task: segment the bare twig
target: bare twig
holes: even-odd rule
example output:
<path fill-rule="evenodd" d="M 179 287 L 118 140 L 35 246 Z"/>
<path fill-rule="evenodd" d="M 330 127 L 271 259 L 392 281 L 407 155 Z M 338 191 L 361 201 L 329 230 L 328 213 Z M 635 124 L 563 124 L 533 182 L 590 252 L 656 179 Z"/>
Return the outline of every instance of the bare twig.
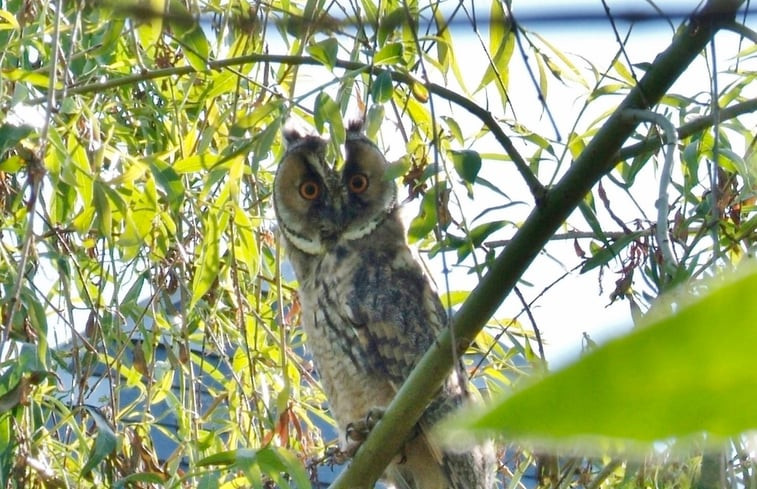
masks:
<path fill-rule="evenodd" d="M 668 222 L 669 204 L 668 187 L 670 183 L 673 164 L 673 156 L 677 140 L 677 135 L 674 125 L 665 117 L 654 112 L 634 109 L 627 109 L 622 115 L 637 123 L 643 121 L 653 122 L 661 128 L 665 136 L 665 145 L 669 147 L 665 153 L 665 160 L 661 171 L 658 195 L 656 205 L 658 212 L 656 230 L 656 237 L 665 262 L 663 268 L 670 271 L 677 263 L 670 246 L 670 239 L 668 231 Z"/>

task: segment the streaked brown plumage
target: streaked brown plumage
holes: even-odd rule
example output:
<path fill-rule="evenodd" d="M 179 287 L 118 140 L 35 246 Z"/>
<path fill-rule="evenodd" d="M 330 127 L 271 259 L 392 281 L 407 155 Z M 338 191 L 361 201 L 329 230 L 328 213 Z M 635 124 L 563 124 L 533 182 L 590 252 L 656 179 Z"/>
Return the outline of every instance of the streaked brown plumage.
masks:
<path fill-rule="evenodd" d="M 351 423 L 362 421 L 370 411 L 387 406 L 406 377 L 446 324 L 446 314 L 439 299 L 407 246 L 397 204 L 395 182 L 384 178 L 386 160 L 375 145 L 363 135 L 359 124 L 350 124 L 347 135 L 344 165 L 338 170 L 326 160 L 326 142 L 317 136 L 302 136 L 292 131 L 285 134 L 289 147 L 279 166 L 274 183 L 274 204 L 282 237 L 299 283 L 303 326 L 334 417 L 343 436 Z M 387 470 L 384 477 L 401 489 L 487 489 L 493 486 L 493 458 L 488 448 L 476 447 L 462 452 L 444 451 L 428 439 L 427 430 L 463 402 L 465 395 L 460 383 L 460 372 L 454 372 L 421 418 L 419 434 L 407 442 L 402 454 Z"/>

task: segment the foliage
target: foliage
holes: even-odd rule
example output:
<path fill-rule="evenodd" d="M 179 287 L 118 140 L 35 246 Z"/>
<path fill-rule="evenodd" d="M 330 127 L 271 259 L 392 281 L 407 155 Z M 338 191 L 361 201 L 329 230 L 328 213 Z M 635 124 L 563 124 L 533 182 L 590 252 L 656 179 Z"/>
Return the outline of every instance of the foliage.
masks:
<path fill-rule="evenodd" d="M 495 433 L 508 440 L 532 440 L 565 450 L 598 456 L 609 453 L 642 458 L 664 448 L 654 443 L 672 439 L 677 450 L 684 450 L 693 437 L 697 445 L 718 449 L 730 438 L 755 429 L 757 419 L 750 407 L 756 404 L 757 386 L 753 375 L 757 309 L 757 303 L 743 300 L 744 294 L 757 289 L 757 269 L 751 264 L 734 276 L 723 277 L 697 284 L 696 289 L 667 295 L 645 319 L 636 331 L 593 350 L 579 361 L 546 377 L 491 406 L 478 416 L 461 415 L 456 428 L 467 433 Z M 555 409 L 556 399 L 561 404 L 560 409 Z"/>
<path fill-rule="evenodd" d="M 0 484 L 4 487 L 266 487 L 270 484 L 303 486 L 323 462 L 331 420 L 305 350 L 296 293 L 275 238 L 269 199 L 275 162 L 283 150 L 281 128 L 290 117 L 331 136 L 334 156 L 344 138 L 344 117 L 365 115 L 367 132 L 394 158 L 397 177 L 414 203 L 408 238 L 436 260 L 456 260 L 456 267 L 482 278 L 525 217 L 524 210 L 540 204 L 609 119 L 616 95 L 630 94 L 645 66 L 631 64 L 622 42 L 614 59 L 604 68 L 560 51 L 543 35 L 512 22 L 508 2 L 491 2 L 485 29 L 469 6 L 429 2 L 249 2 L 245 1 L 55 2 L 12 0 L 0 2 L 0 111 L 0 336 Z M 663 124 L 644 122 L 614 160 L 615 168 L 590 192 L 556 241 L 572 239 L 585 272 L 621 267 L 612 301 L 626 301 L 639 317 L 665 292 L 681 284 L 693 290 L 716 268 L 726 269 L 753 251 L 755 236 L 755 145 L 749 84 L 754 78 L 754 33 L 735 22 L 731 27 L 746 37 L 731 61 L 702 52 L 715 70 L 704 91 L 668 92 L 654 110 L 675 125 L 678 134 L 667 147 L 659 142 Z M 493 394 L 509 390 L 524 374 L 523 360 L 540 371 L 545 366 L 537 324 L 527 328 L 515 319 L 492 319 L 466 359 L 480 384 Z M 511 83 L 520 57 L 528 59 L 545 114 L 571 127 L 567 137 L 524 116 Z M 600 457 L 591 461 L 553 461 L 560 481 L 606 481 L 619 464 Z M 692 478 L 698 464 L 690 459 L 679 474 L 673 466 L 625 468 L 625 481 L 655 478 L 668 487 Z M 456 49 L 462 24 L 481 40 L 480 58 L 488 60 L 478 78 L 471 79 L 465 54 Z M 501 469 L 506 484 L 517 484 L 538 457 L 517 448 Z M 582 90 L 578 113 L 556 114 L 550 111 L 551 94 L 564 85 Z M 655 174 L 667 151 L 679 157 L 674 173 Z M 476 298 L 461 290 L 443 295 L 451 306 Z M 670 180 L 654 198 L 642 191 L 649 181 Z M 670 204 L 660 217 L 649 217 L 661 198 Z M 168 439 L 173 451 L 158 457 L 157 446 Z"/>

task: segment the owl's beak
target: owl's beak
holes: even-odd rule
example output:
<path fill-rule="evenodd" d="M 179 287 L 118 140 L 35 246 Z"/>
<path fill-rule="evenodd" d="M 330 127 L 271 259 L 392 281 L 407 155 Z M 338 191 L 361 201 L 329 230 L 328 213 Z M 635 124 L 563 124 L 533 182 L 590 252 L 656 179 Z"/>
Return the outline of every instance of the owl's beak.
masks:
<path fill-rule="evenodd" d="M 321 240 L 326 243 L 335 242 L 339 237 L 344 225 L 344 219 L 343 212 L 341 212 L 341 208 L 335 207 L 329 207 L 322 217 L 320 229 Z"/>

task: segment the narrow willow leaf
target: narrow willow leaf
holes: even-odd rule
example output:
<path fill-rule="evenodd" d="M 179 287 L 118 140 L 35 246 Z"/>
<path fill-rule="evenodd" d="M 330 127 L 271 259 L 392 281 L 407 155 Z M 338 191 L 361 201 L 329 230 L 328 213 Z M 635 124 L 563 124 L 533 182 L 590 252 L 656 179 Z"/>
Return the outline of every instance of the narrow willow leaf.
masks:
<path fill-rule="evenodd" d="M 15 16 L 6 10 L 0 10 L 0 19 L 2 19 L 2 22 L 0 22 L 0 30 L 7 30 L 11 29 L 16 30 L 20 30 L 20 26 Z"/>
<path fill-rule="evenodd" d="M 85 476 L 109 455 L 115 451 L 117 444 L 117 437 L 111 425 L 97 409 L 84 405 L 83 407 L 90 415 L 94 422 L 97 429 L 97 433 L 88 459 L 81 471 L 81 475 Z"/>
<path fill-rule="evenodd" d="M 161 15 L 165 10 L 166 0 L 148 0 L 144 3 L 144 7 L 157 15 L 150 15 L 137 26 L 137 31 L 141 45 L 145 51 L 152 50 L 151 48 L 156 45 L 162 33 L 163 27 L 163 15 Z"/>
<path fill-rule="evenodd" d="M 169 22 L 171 28 L 182 47 L 187 60 L 194 69 L 198 71 L 205 71 L 208 67 L 207 63 L 210 52 L 210 47 L 206 37 L 198 22 L 188 22 L 187 20 L 192 18 L 191 12 L 185 7 L 183 3 L 177 0 L 172 0 L 170 4 L 171 13 L 174 17 Z"/>
<path fill-rule="evenodd" d="M 500 2 L 496 1 L 491 3 L 489 51 L 491 59 L 480 84 L 478 90 L 485 88 L 493 82 L 491 81 L 497 80 L 496 87 L 504 103 L 506 96 L 506 89 L 508 85 L 508 67 L 515 45 L 515 37 L 511 30 L 511 24 Z"/>
<path fill-rule="evenodd" d="M 337 103 L 325 92 L 321 92 L 316 99 L 314 114 L 314 121 L 318 132 L 323 132 L 327 123 L 333 140 L 336 144 L 340 144 L 346 139 L 346 134 L 343 123 L 340 109 Z"/>
<path fill-rule="evenodd" d="M 329 69 L 333 69 L 337 60 L 338 44 L 337 40 L 332 37 L 310 45 L 307 48 L 308 53 L 315 59 L 320 62 Z"/>
<path fill-rule="evenodd" d="M 403 46 L 401 43 L 390 43 L 381 48 L 374 56 L 374 65 L 394 64 L 402 60 Z"/>
<path fill-rule="evenodd" d="M 49 86 L 49 78 L 46 74 L 34 71 L 29 71 L 21 69 L 17 69 L 8 69 L 2 70 L 2 77 L 9 81 L 16 81 L 27 82 L 37 87 L 47 89 Z M 62 82 L 56 80 L 55 89 L 59 90 L 63 88 Z"/>
<path fill-rule="evenodd" d="M 618 256 L 619 252 L 632 242 L 642 236 L 645 233 L 639 232 L 632 233 L 626 234 L 611 243 L 607 242 L 605 246 L 593 252 L 593 256 L 586 261 L 582 267 L 580 273 L 585 273 L 599 266 L 607 265 L 612 259 Z"/>
<path fill-rule="evenodd" d="M 398 28 L 406 22 L 406 12 L 404 8 L 400 6 L 383 15 L 380 15 L 380 21 L 377 38 L 379 46 L 383 46 L 386 42 Z"/>
<path fill-rule="evenodd" d="M 193 280 L 192 285 L 192 297 L 190 303 L 190 311 L 196 304 L 211 288 L 218 274 L 220 266 L 219 229 L 217 216 L 211 214 L 206 221 L 205 232 L 202 242 L 202 248 Z"/>
<path fill-rule="evenodd" d="M 367 113 L 365 123 L 365 130 L 366 136 L 370 139 L 375 139 L 380 129 L 384 119 L 385 113 L 384 105 L 378 104 L 372 104 Z"/>
<path fill-rule="evenodd" d="M 148 157 L 146 161 L 149 165 L 155 179 L 158 184 L 166 194 L 167 199 L 173 210 L 178 210 L 184 198 L 184 186 L 176 170 L 161 159 L 157 157 Z"/>
<path fill-rule="evenodd" d="M 411 244 L 424 238 L 432 231 L 436 224 L 436 191 L 432 187 L 423 197 L 419 213 L 411 222 L 408 229 L 408 239 Z"/>
<path fill-rule="evenodd" d="M 391 75 L 388 71 L 383 71 L 377 75 L 373 81 L 371 89 L 371 95 L 375 103 L 380 104 L 387 102 L 391 99 L 393 90 L 393 83 Z"/>
<path fill-rule="evenodd" d="M 707 439 L 714 442 L 757 428 L 757 376 L 753 375 L 757 367 L 754 346 L 757 342 L 757 302 L 750 299 L 757 288 L 757 267 L 751 263 L 740 271 L 697 286 L 698 297 L 682 293 L 671 296 L 659 307 L 677 311 L 666 315 L 650 314 L 635 331 L 596 349 L 574 364 L 555 372 L 495 403 L 483 411 L 463 413 L 447 426 L 459 433 L 461 429 L 477 436 L 498 435 L 510 441 L 522 441 L 559 449 L 580 450 L 585 454 L 617 450 L 632 455 L 643 455 L 654 448 L 654 442 L 676 439 L 676 447 L 685 447 L 688 441 Z"/>

